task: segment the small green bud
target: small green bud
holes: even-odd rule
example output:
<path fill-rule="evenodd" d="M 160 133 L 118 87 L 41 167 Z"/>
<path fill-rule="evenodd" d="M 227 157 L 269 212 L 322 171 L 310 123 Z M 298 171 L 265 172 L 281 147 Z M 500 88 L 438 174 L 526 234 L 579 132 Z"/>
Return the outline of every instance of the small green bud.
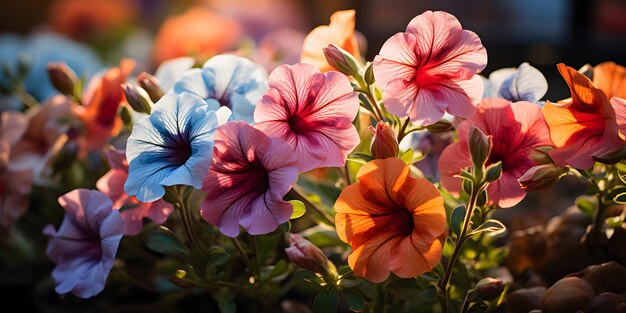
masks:
<path fill-rule="evenodd" d="M 153 104 L 147 92 L 142 88 L 131 83 L 124 83 L 120 85 L 125 93 L 126 99 L 129 104 L 136 112 L 150 114 L 151 110 Z"/>
<path fill-rule="evenodd" d="M 330 45 L 323 49 L 326 59 L 329 65 L 330 65 L 338 71 L 348 76 L 352 76 L 356 78 L 361 76 L 361 72 L 360 67 L 357 62 L 355 58 L 349 53 L 343 49 L 339 47 L 334 44 L 330 44 Z"/>

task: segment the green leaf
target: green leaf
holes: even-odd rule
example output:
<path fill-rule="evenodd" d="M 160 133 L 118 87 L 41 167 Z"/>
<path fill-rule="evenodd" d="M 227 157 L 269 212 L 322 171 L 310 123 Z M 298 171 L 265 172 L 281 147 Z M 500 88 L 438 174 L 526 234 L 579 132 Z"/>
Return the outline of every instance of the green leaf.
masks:
<path fill-rule="evenodd" d="M 230 291 L 226 288 L 221 288 L 218 293 L 217 292 L 214 296 L 215 300 L 218 302 L 218 306 L 221 313 L 235 313 L 236 311 L 236 305 L 234 301 L 234 297 Z"/>
<path fill-rule="evenodd" d="M 455 244 L 451 238 L 452 237 L 447 237 L 443 248 L 443 256 L 447 259 L 449 260 L 453 253 L 455 246 Z"/>
<path fill-rule="evenodd" d="M 364 78 L 365 82 L 369 85 L 373 85 L 375 82 L 375 77 L 373 73 L 373 63 L 369 63 L 366 67 L 365 73 L 364 74 Z"/>
<path fill-rule="evenodd" d="M 417 299 L 420 295 L 422 290 L 420 288 L 415 279 L 400 279 L 389 283 L 385 288 L 396 297 L 406 300 Z"/>
<path fill-rule="evenodd" d="M 337 312 L 338 304 L 338 290 L 333 286 L 329 286 L 322 290 L 316 297 L 313 304 L 313 309 L 315 313 L 333 313 Z"/>
<path fill-rule="evenodd" d="M 400 158 L 401 159 L 406 163 L 408 164 L 413 160 L 414 152 L 411 148 L 410 148 L 405 151 L 401 153 Z"/>
<path fill-rule="evenodd" d="M 488 199 L 486 190 L 482 190 L 477 197 L 476 206 L 480 207 L 484 207 L 486 204 Z"/>
<path fill-rule="evenodd" d="M 352 271 L 350 267 L 348 266 L 343 266 L 338 269 L 338 274 L 340 277 L 347 276 L 352 274 Z"/>
<path fill-rule="evenodd" d="M 151 250 L 155 252 L 167 255 L 189 255 L 190 251 L 189 248 L 179 241 L 170 230 L 162 226 L 147 235 L 146 242 L 146 246 Z"/>
<path fill-rule="evenodd" d="M 271 278 L 279 276 L 283 274 L 287 271 L 287 264 L 285 260 L 284 259 L 280 259 L 282 260 L 278 261 L 270 273 L 268 278 Z"/>
<path fill-rule="evenodd" d="M 211 266 L 212 267 L 220 266 L 226 264 L 230 258 L 230 254 L 227 253 L 226 250 L 220 247 L 216 246 L 213 246 L 209 248 L 207 253 L 208 257 L 207 267 Z"/>
<path fill-rule="evenodd" d="M 454 234 L 458 236 L 460 234 L 462 225 L 464 221 L 466 213 L 466 209 L 464 205 L 460 205 L 453 209 L 453 210 L 450 216 L 450 227 Z"/>
<path fill-rule="evenodd" d="M 302 201 L 296 200 L 290 200 L 289 202 L 293 207 L 293 212 L 290 218 L 291 219 L 295 219 L 299 218 L 305 214 L 306 210 L 306 208 Z"/>
<path fill-rule="evenodd" d="M 421 291 L 419 296 L 424 300 L 428 302 L 433 302 L 431 301 L 435 300 L 437 293 L 436 287 L 433 285 L 428 286 L 426 289 Z"/>
<path fill-rule="evenodd" d="M 615 196 L 613 199 L 614 202 L 620 204 L 626 204 L 626 192 L 622 193 L 621 193 Z"/>
<path fill-rule="evenodd" d="M 359 284 L 359 280 L 346 278 L 343 278 L 338 281 L 338 285 L 343 288 L 353 288 Z"/>
<path fill-rule="evenodd" d="M 359 312 L 363 311 L 364 307 L 364 302 L 363 298 L 357 291 L 353 290 L 343 290 L 343 296 L 345 300 L 349 307 L 352 311 Z"/>
<path fill-rule="evenodd" d="M 355 159 L 359 159 L 367 162 L 371 161 L 374 159 L 373 156 L 363 153 L 358 152 L 351 154 L 351 158 Z"/>
<path fill-rule="evenodd" d="M 302 270 L 304 271 L 299 271 L 295 273 L 295 276 L 307 282 L 318 284 L 319 284 L 323 283 L 323 279 L 316 274 L 310 271 Z"/>
<path fill-rule="evenodd" d="M 474 230 L 471 234 L 472 236 L 483 232 L 487 232 L 491 235 L 494 236 L 503 232 L 507 229 L 506 228 L 500 221 L 494 219 L 490 219 L 476 228 Z"/>
<path fill-rule="evenodd" d="M 576 198 L 575 203 L 578 208 L 584 213 L 585 213 L 590 216 L 593 216 L 596 209 L 596 206 L 595 197 L 581 196 L 580 196 Z"/>

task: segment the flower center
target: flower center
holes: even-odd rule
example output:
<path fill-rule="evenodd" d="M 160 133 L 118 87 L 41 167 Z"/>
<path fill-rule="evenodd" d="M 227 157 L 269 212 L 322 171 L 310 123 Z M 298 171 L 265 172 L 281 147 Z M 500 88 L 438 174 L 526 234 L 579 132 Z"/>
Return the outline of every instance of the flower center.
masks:
<path fill-rule="evenodd" d="M 306 120 L 300 116 L 296 115 L 289 117 L 288 121 L 290 128 L 294 133 L 298 134 L 306 131 L 307 127 L 306 128 L 307 125 Z"/>
<path fill-rule="evenodd" d="M 178 134 L 172 141 L 168 147 L 168 162 L 172 164 L 180 166 L 186 163 L 192 154 L 191 148 L 191 144 L 184 134 Z"/>
<path fill-rule="evenodd" d="M 403 208 L 398 208 L 397 218 L 398 224 L 398 232 L 405 235 L 408 235 L 412 233 L 414 228 L 414 223 L 413 214 L 405 209 Z"/>

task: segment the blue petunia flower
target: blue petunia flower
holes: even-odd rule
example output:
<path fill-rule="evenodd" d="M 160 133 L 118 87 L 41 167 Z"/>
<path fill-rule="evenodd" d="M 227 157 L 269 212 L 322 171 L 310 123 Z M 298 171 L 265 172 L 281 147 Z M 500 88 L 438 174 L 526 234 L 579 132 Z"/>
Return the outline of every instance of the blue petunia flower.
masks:
<path fill-rule="evenodd" d="M 165 193 L 164 186 L 183 185 L 188 185 L 198 189 L 202 187 L 202 181 L 207 174 L 210 166 L 213 147 L 213 135 L 218 126 L 226 122 L 231 114 L 230 110 L 224 106 L 216 111 L 209 110 L 204 100 L 198 96 L 188 93 L 164 95 L 154 106 L 151 115 L 141 118 L 135 125 L 127 142 L 126 153 L 129 164 L 128 176 L 125 186 L 126 194 L 135 195 L 137 199 L 143 202 L 150 202 L 160 199 Z"/>
<path fill-rule="evenodd" d="M 483 98 L 503 98 L 512 102 L 523 101 L 528 101 L 534 103 L 538 103 L 540 99 L 544 96 L 547 91 L 548 87 L 547 81 L 541 72 L 527 63 L 523 63 L 517 68 L 505 68 L 497 70 L 491 73 L 488 79 L 484 79 L 485 85 Z"/>
<path fill-rule="evenodd" d="M 260 66 L 245 58 L 232 55 L 223 54 L 215 56 L 206 62 L 202 68 L 195 68 L 188 71 L 174 84 L 173 92 L 177 94 L 188 92 L 199 96 L 204 99 L 211 109 L 216 109 L 223 105 L 233 110 L 233 120 L 240 120 L 250 124 L 254 122 L 253 114 L 256 105 L 268 88 L 266 71 Z"/>

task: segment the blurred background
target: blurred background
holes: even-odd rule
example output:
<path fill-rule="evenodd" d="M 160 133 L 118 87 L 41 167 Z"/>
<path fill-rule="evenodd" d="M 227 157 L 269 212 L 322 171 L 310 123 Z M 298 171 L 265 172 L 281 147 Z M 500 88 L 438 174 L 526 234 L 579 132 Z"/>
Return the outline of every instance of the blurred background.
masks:
<path fill-rule="evenodd" d="M 5 3 L 0 13 L 0 33 L 12 32 L 25 35 L 37 30 L 53 30 L 96 47 L 106 63 L 114 63 L 122 54 L 150 62 L 152 43 L 163 24 L 169 17 L 181 14 L 193 6 L 206 6 L 220 16 L 231 18 L 239 25 L 188 28 L 185 32 L 233 32 L 258 44 L 264 36 L 274 30 L 287 28 L 304 34 L 315 26 L 327 24 L 330 15 L 336 10 L 352 8 L 357 10 L 357 28 L 367 39 L 367 59 L 371 60 L 388 37 L 404 29 L 411 19 L 425 10 L 444 10 L 453 14 L 460 20 L 464 28 L 472 30 L 480 36 L 489 53 L 489 61 L 484 74 L 503 67 L 517 66 L 525 60 L 540 69 L 547 78 L 550 86 L 546 99 L 559 99 L 567 96 L 566 87 L 558 75 L 555 64 L 561 62 L 577 68 L 587 63 L 594 64 L 610 59 L 623 65 L 626 61 L 626 0 L 475 0 L 470 2 L 460 1 L 425 0 L 184 0 L 173 1 L 159 0 L 19 0 Z"/>

